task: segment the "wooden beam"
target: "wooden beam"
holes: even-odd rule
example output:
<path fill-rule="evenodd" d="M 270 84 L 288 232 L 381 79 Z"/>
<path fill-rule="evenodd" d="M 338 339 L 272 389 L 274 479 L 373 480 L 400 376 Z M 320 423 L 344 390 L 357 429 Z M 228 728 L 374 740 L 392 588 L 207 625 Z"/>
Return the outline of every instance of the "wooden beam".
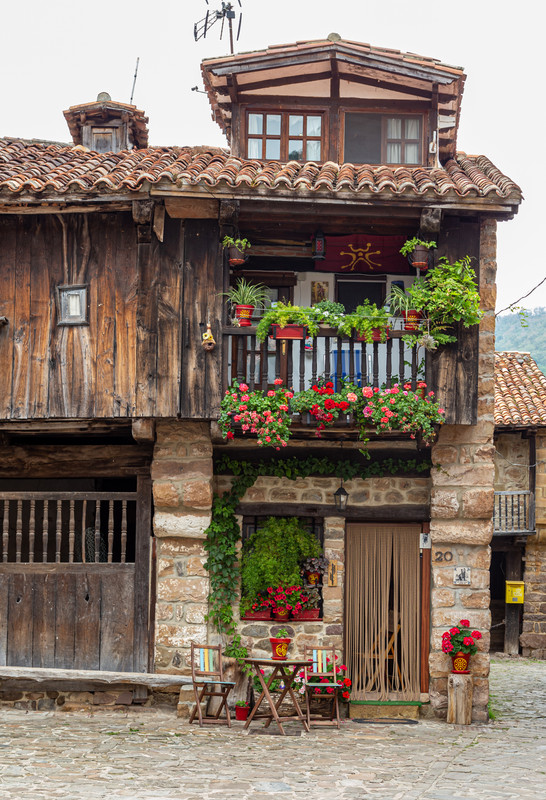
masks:
<path fill-rule="evenodd" d="M 132 433 L 133 439 L 137 442 L 155 442 L 155 420 L 150 418 L 141 418 L 132 420 Z"/>
<path fill-rule="evenodd" d="M 426 504 L 375 506 L 351 506 L 349 496 L 349 506 L 345 512 L 339 512 L 334 505 L 317 505 L 297 503 L 240 503 L 235 512 L 245 516 L 266 516 L 282 514 L 286 516 L 316 516 L 320 517 L 339 516 L 364 522 L 388 521 L 393 522 L 421 522 L 430 518 L 430 508 Z"/>
<path fill-rule="evenodd" d="M 188 685 L 192 683 L 191 677 L 173 674 L 155 673 L 120 672 L 95 670 L 78 670 L 54 668 L 0 666 L 0 688 L 6 680 L 37 684 L 54 681 L 68 686 L 74 682 L 87 683 L 95 685 L 135 684 L 144 685 L 154 688 Z"/>
<path fill-rule="evenodd" d="M 180 219 L 217 219 L 219 211 L 219 201 L 209 197 L 205 198 L 193 197 L 189 198 L 185 197 L 165 197 L 165 203 L 166 211 L 171 218 Z"/>
<path fill-rule="evenodd" d="M 331 75 L 330 71 L 321 71 L 323 72 L 304 74 L 298 74 L 276 78 L 267 79 L 256 81 L 251 81 L 247 83 L 239 84 L 239 91 L 241 94 L 263 89 L 272 88 L 279 86 L 283 86 L 314 82 L 329 79 Z"/>

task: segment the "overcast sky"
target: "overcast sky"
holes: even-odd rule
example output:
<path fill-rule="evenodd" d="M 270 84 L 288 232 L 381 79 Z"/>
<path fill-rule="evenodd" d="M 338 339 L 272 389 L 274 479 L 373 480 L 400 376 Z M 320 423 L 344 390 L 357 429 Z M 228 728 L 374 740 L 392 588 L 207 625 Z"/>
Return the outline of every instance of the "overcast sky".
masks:
<path fill-rule="evenodd" d="M 514 221 L 499 223 L 498 256 L 498 310 L 522 296 L 546 276 L 545 255 L 537 243 L 543 229 L 540 156 L 546 116 L 542 94 L 543 62 L 543 24 L 536 17 L 541 6 L 531 0 L 458 0 L 452 3 L 433 3 L 422 0 L 386 0 L 374 4 L 356 0 L 242 0 L 243 20 L 237 50 L 248 51 L 274 44 L 322 38 L 335 31 L 345 38 L 430 56 L 465 69 L 467 76 L 457 148 L 471 154 L 485 154 L 523 189 L 525 200 Z M 108 91 L 115 100 L 129 102 L 137 56 L 140 62 L 133 102 L 148 114 L 151 145 L 226 144 L 211 116 L 206 96 L 190 90 L 201 83 L 200 60 L 224 54 L 230 49 L 226 30 L 220 42 L 220 23 L 214 26 L 205 40 L 194 42 L 194 23 L 206 15 L 206 0 L 157 0 L 153 2 L 100 0 L 87 4 L 66 0 L 27 0 L 22 4 L 3 1 L 2 15 L 0 135 L 68 142 L 68 130 L 61 111 L 75 104 L 94 100 L 100 91 Z M 522 304 L 528 307 L 546 306 L 546 283 Z M 221 0 L 209 0 L 211 10 L 221 7 Z"/>

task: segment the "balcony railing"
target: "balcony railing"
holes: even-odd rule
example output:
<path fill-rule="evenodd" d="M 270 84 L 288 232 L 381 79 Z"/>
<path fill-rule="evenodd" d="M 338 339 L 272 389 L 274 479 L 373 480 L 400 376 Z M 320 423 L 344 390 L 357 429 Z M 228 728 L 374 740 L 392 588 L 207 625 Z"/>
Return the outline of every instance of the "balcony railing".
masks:
<path fill-rule="evenodd" d="M 534 494 L 529 491 L 512 492 L 508 491 L 502 492 L 495 492 L 494 503 L 494 535 L 515 535 L 530 534 L 535 532 L 535 507 Z"/>
<path fill-rule="evenodd" d="M 224 366 L 223 384 L 226 389 L 234 379 L 247 383 L 251 390 L 270 387 L 275 379 L 282 378 L 285 384 L 297 391 L 304 391 L 322 377 L 333 381 L 336 389 L 344 378 L 358 386 L 370 385 L 376 387 L 408 382 L 415 388 L 418 380 L 424 376 L 419 370 L 418 350 L 416 346 L 409 348 L 404 344 L 402 331 L 391 331 L 389 339 L 384 343 L 366 343 L 338 336 L 335 329 L 321 326 L 318 337 L 304 341 L 267 339 L 264 343 L 257 340 L 255 327 L 238 328 L 228 327 L 223 328 Z"/>

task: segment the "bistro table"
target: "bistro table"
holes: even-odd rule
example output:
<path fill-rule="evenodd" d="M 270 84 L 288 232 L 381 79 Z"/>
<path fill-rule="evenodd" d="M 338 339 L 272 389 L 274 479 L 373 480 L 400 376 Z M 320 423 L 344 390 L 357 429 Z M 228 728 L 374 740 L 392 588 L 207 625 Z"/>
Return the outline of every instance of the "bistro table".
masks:
<path fill-rule="evenodd" d="M 259 680 L 262 690 L 244 726 L 246 730 L 254 719 L 266 719 L 265 727 L 267 728 L 274 719 L 282 735 L 286 734 L 281 722 L 289 720 L 299 720 L 308 733 L 309 728 L 294 691 L 292 685 L 297 672 L 312 663 L 310 659 L 287 659 L 281 660 L 261 658 L 247 658 L 243 660 L 252 667 Z M 269 688 L 276 679 L 283 681 L 285 689 L 281 690 L 280 698 L 275 702 L 271 695 Z M 280 715 L 279 710 L 283 701 L 288 694 L 295 711 L 293 715 Z M 257 713 L 264 699 L 268 702 L 270 710 L 266 713 Z M 272 669 L 271 677 L 266 680 L 261 670 Z"/>

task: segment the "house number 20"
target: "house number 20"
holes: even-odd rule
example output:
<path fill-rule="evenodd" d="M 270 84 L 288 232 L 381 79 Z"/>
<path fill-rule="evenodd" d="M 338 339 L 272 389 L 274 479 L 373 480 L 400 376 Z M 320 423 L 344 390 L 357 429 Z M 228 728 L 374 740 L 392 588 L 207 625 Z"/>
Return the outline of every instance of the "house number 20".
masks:
<path fill-rule="evenodd" d="M 453 555 L 451 551 L 435 551 L 434 556 L 434 562 L 451 562 L 453 558 Z"/>

